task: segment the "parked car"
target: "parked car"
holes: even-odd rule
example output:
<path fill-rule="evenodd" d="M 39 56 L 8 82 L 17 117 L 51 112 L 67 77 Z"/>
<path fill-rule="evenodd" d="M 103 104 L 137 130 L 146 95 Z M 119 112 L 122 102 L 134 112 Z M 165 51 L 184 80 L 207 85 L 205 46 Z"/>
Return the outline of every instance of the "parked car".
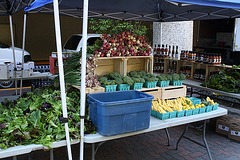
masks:
<path fill-rule="evenodd" d="M 10 46 L 2 42 L 0 42 L 0 63 L 7 63 L 12 62 L 12 63 L 14 62 L 13 57 L 13 48 Z M 16 64 L 22 63 L 22 49 L 20 48 L 14 47 L 15 51 L 15 56 Z M 12 81 L 0 81 L 0 88 L 9 88 L 14 86 L 14 81 L 10 80 Z M 27 61 L 32 61 L 30 53 L 26 51 L 24 51 L 24 63 L 29 62 Z"/>
<path fill-rule="evenodd" d="M 83 43 L 82 38 L 82 34 L 75 34 L 73 35 L 68 39 L 64 45 L 63 50 L 63 52 L 76 52 L 80 51 L 80 50 L 82 47 Z M 102 34 L 88 34 L 87 37 L 87 45 L 93 45 L 97 39 L 100 39 L 100 35 Z"/>

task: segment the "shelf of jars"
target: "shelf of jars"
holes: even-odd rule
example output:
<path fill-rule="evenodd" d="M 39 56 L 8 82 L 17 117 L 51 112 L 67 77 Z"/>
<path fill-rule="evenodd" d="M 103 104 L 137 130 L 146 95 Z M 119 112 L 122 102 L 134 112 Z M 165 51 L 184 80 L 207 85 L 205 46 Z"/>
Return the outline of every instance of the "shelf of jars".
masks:
<path fill-rule="evenodd" d="M 169 49 L 165 48 L 166 49 L 154 49 L 154 67 L 153 69 L 154 73 L 160 73 L 169 74 L 176 73 L 180 74 L 181 73 L 185 74 L 187 78 L 200 81 L 205 81 L 213 74 L 219 71 L 219 69 L 227 69 L 225 68 L 233 69 L 232 66 L 227 65 L 223 65 L 221 64 L 222 60 L 221 54 L 219 53 L 212 53 L 200 52 L 188 51 L 182 50 L 180 54 L 178 54 L 178 50 L 171 50 L 171 46 Z"/>

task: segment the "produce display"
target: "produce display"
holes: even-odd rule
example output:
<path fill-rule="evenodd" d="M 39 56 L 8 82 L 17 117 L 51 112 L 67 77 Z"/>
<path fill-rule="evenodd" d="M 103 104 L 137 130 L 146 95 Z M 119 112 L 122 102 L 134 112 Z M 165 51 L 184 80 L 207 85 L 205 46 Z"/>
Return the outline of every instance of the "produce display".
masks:
<path fill-rule="evenodd" d="M 240 93 L 240 70 L 232 69 L 224 69 L 226 70 L 222 70 L 215 74 L 210 76 L 210 77 L 206 82 L 202 84 L 202 86 L 211 88 L 224 91 L 226 92 L 239 93 Z"/>
<path fill-rule="evenodd" d="M 100 48 L 95 50 L 94 53 L 96 56 L 97 57 L 106 57 L 125 56 L 149 56 L 151 53 L 151 47 L 145 40 L 145 36 L 138 36 L 128 32 L 122 32 L 121 34 L 115 35 L 114 34 L 110 35 L 104 33 L 100 38 L 102 39 L 102 46 L 100 41 L 99 43 L 98 41 L 98 45 L 101 46 Z"/>
<path fill-rule="evenodd" d="M 64 76 L 66 84 L 66 85 L 70 86 L 71 85 L 81 85 L 81 52 L 76 52 L 78 53 L 74 53 L 73 56 L 66 60 L 64 65 L 68 67 L 64 68 Z M 100 85 L 100 83 L 97 78 L 97 75 L 94 75 L 94 71 L 96 68 L 97 67 L 94 62 L 95 62 L 95 58 L 92 53 L 95 48 L 98 48 L 94 45 L 92 46 L 88 46 L 87 58 L 86 65 L 86 87 L 91 87 L 89 88 L 101 86 Z M 55 81 L 58 85 L 59 79 L 59 77 L 57 77 L 56 76 Z"/>
<path fill-rule="evenodd" d="M 218 106 L 219 105 L 208 97 L 205 99 L 201 100 L 196 98 L 190 97 L 189 98 L 179 97 L 179 98 L 172 100 L 160 100 L 158 97 L 156 101 L 152 101 L 152 116 L 154 116 L 158 118 L 163 120 L 164 119 L 179 117 L 188 116 L 202 113 L 207 112 L 214 110 L 216 110 Z"/>
<path fill-rule="evenodd" d="M 20 145 L 37 144 L 41 144 L 45 146 L 49 146 L 52 142 L 61 140 L 65 139 L 65 132 L 64 123 L 60 123 L 59 119 L 62 115 L 62 111 L 61 94 L 60 90 L 50 87 L 46 87 L 48 88 L 36 89 L 31 92 L 26 93 L 21 97 L 13 102 L 7 101 L 2 102 L 0 106 L 0 149 L 5 149 L 16 146 Z M 79 90 L 75 90 L 71 88 L 68 91 L 66 100 L 68 111 L 68 120 L 70 139 L 80 139 L 80 99 Z M 85 122 L 85 133 L 95 133 L 95 127 L 91 125 L 91 122 L 88 117 Z"/>

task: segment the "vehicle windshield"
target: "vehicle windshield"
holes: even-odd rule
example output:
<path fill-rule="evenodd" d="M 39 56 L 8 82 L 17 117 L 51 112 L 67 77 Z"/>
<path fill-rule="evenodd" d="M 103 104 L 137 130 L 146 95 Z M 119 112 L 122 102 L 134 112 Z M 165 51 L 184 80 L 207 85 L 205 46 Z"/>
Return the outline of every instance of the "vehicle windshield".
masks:
<path fill-rule="evenodd" d="M 10 46 L 0 41 L 0 48 L 9 48 Z"/>
<path fill-rule="evenodd" d="M 64 47 L 64 49 L 75 50 L 77 49 L 79 43 L 82 38 L 82 36 L 75 35 L 71 37 L 67 42 Z"/>

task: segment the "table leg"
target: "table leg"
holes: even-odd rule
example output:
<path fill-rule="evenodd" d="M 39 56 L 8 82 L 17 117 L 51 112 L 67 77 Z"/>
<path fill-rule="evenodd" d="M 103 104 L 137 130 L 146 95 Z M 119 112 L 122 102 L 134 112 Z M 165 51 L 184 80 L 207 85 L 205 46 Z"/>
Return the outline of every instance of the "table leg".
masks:
<path fill-rule="evenodd" d="M 54 154 L 53 149 L 50 149 L 50 160 L 54 160 Z"/>
<path fill-rule="evenodd" d="M 92 160 L 96 159 L 95 158 L 95 143 L 93 143 L 92 146 Z"/>
<path fill-rule="evenodd" d="M 193 89 L 191 86 L 190 95 L 192 98 Z"/>
<path fill-rule="evenodd" d="M 167 128 L 165 128 L 165 130 L 168 140 L 168 146 L 170 146 L 170 136 Z"/>
<path fill-rule="evenodd" d="M 17 156 L 15 156 L 14 155 L 13 160 L 17 160 Z"/>
<path fill-rule="evenodd" d="M 179 144 L 179 143 L 182 139 L 183 138 L 185 133 L 187 132 L 189 124 L 186 124 L 185 128 L 182 134 L 178 140 L 176 146 L 176 150 L 178 150 Z"/>
<path fill-rule="evenodd" d="M 203 136 L 202 137 L 206 148 L 208 153 L 209 159 L 212 160 L 212 157 L 208 146 L 207 142 L 205 138 L 206 126 L 206 120 L 204 121 L 203 130 Z"/>
<path fill-rule="evenodd" d="M 192 142 L 194 142 L 196 144 L 206 148 L 208 155 L 210 160 L 212 160 L 212 158 L 207 142 L 205 137 L 206 131 L 206 124 L 207 120 L 204 120 L 202 128 L 202 138 L 204 142 L 204 146 L 203 144 L 196 141 L 188 137 L 186 137 L 183 135 L 187 132 L 189 124 L 187 124 L 184 131 L 177 142 L 176 147 L 177 150 L 179 146 L 179 142 L 180 142 L 182 138 L 184 138 L 191 141 Z M 196 128 L 199 129 L 199 127 Z"/>
<path fill-rule="evenodd" d="M 95 156 L 100 146 L 106 142 L 101 142 L 97 144 L 95 148 L 95 143 L 92 143 L 92 160 L 95 160 Z"/>

